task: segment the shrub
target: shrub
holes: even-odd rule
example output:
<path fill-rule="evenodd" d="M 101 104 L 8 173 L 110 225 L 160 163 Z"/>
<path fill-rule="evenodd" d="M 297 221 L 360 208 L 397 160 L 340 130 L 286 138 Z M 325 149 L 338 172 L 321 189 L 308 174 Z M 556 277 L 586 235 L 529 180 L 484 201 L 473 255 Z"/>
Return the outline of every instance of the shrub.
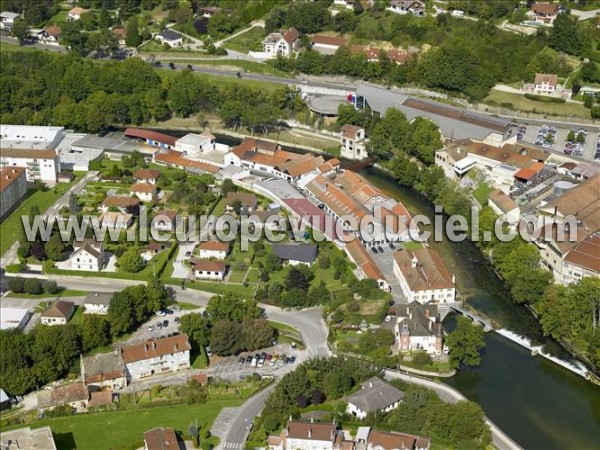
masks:
<path fill-rule="evenodd" d="M 536 101 L 548 103 L 558 103 L 560 104 L 565 103 L 565 99 L 561 98 L 538 95 L 534 94 L 533 94 L 528 93 L 524 94 L 525 98 Z"/>
<path fill-rule="evenodd" d="M 24 279 L 20 277 L 15 277 L 17 278 L 11 278 L 8 282 L 8 289 L 13 292 L 16 293 L 23 293 L 24 291 L 24 287 L 25 281 Z"/>
<path fill-rule="evenodd" d="M 420 366 L 431 366 L 432 364 L 432 360 L 429 354 L 425 352 L 417 352 L 413 357 L 413 361 L 415 365 Z"/>
<path fill-rule="evenodd" d="M 55 294 L 57 293 L 61 290 L 55 281 L 47 281 L 43 284 L 43 288 L 46 293 L 51 294 Z"/>
<path fill-rule="evenodd" d="M 44 289 L 42 283 L 39 279 L 35 278 L 29 278 L 25 280 L 24 285 L 24 291 L 29 294 L 36 295 L 43 293 Z"/>

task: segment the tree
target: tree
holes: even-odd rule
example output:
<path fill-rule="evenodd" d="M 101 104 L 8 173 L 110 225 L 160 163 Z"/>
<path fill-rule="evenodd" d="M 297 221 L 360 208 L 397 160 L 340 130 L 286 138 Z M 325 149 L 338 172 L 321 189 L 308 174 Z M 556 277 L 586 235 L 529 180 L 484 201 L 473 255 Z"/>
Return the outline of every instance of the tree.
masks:
<path fill-rule="evenodd" d="M 45 245 L 45 252 L 48 259 L 55 261 L 63 261 L 64 257 L 65 246 L 62 240 L 60 233 L 54 233 Z"/>
<path fill-rule="evenodd" d="M 593 97 L 590 95 L 586 95 L 583 103 L 585 108 L 591 109 L 593 106 Z"/>
<path fill-rule="evenodd" d="M 239 323 L 228 320 L 220 320 L 214 324 L 211 333 L 210 343 L 211 349 L 215 354 L 222 355 L 230 355 L 237 354 L 243 347 L 241 344 L 241 327 Z"/>
<path fill-rule="evenodd" d="M 255 301 L 246 299 L 239 298 L 230 293 L 223 296 L 216 295 L 211 298 L 206 308 L 206 314 L 209 318 L 211 322 L 215 323 L 222 320 L 226 320 L 240 322 L 245 319 L 253 319 L 261 317 L 262 312 Z"/>
<path fill-rule="evenodd" d="M 25 279 L 24 279 L 20 277 L 16 277 L 14 278 L 10 278 L 8 281 L 8 285 L 7 285 L 9 290 L 15 293 L 23 293 L 25 290 Z"/>
<path fill-rule="evenodd" d="M 110 330 L 110 325 L 108 321 L 105 317 L 93 314 L 85 314 L 83 318 L 81 329 L 81 336 L 83 351 L 88 352 L 96 348 L 105 346 L 111 343 Z"/>
<path fill-rule="evenodd" d="M 120 269 L 126 272 L 133 273 L 138 272 L 144 268 L 145 262 L 140 255 L 140 248 L 135 246 L 127 249 L 118 259 L 118 264 Z"/>
<path fill-rule="evenodd" d="M 19 45 L 23 45 L 27 39 L 29 34 L 29 27 L 26 21 L 21 19 L 17 19 L 14 23 L 11 31 L 12 35 L 18 39 Z"/>
<path fill-rule="evenodd" d="M 43 284 L 43 288 L 46 293 L 51 294 L 56 294 L 61 291 L 58 285 L 55 281 L 45 281 Z"/>
<path fill-rule="evenodd" d="M 355 14 L 349 11 L 342 11 L 337 14 L 333 19 L 334 25 L 334 30 L 341 34 L 352 32 L 356 26 L 357 20 Z"/>
<path fill-rule="evenodd" d="M 236 186 L 231 179 L 226 179 L 222 181 L 221 190 L 221 196 L 226 197 L 229 192 L 234 192 L 238 191 Z"/>
<path fill-rule="evenodd" d="M 595 106 L 591 108 L 590 113 L 592 119 L 600 119 L 600 106 Z"/>
<path fill-rule="evenodd" d="M 450 352 L 450 363 L 453 368 L 457 368 L 462 364 L 473 367 L 479 365 L 481 360 L 479 352 L 485 348 L 484 333 L 483 329 L 480 325 L 473 324 L 469 318 L 462 316 L 457 316 L 456 327 L 446 338 L 446 343 Z"/>
<path fill-rule="evenodd" d="M 200 348 L 208 344 L 210 336 L 209 322 L 200 314 L 193 313 L 191 314 L 187 314 L 181 317 L 179 329 L 183 333 L 187 334 L 192 344 L 199 348 Z"/>
<path fill-rule="evenodd" d="M 24 283 L 24 291 L 29 294 L 35 295 L 42 294 L 44 290 L 42 283 L 39 279 L 35 278 L 27 278 Z"/>
<path fill-rule="evenodd" d="M 303 271 L 296 267 L 292 266 L 289 271 L 285 281 L 285 287 L 288 289 L 297 289 L 303 291 L 307 291 L 309 285 L 309 281 Z"/>
<path fill-rule="evenodd" d="M 241 347 L 248 351 L 251 351 L 271 346 L 274 335 L 274 329 L 271 327 L 266 319 L 245 319 L 241 325 L 242 343 Z"/>
<path fill-rule="evenodd" d="M 566 14 L 558 14 L 550 31 L 549 40 L 550 46 L 557 50 L 574 55 L 578 55 L 581 53 L 582 43 L 577 28 L 577 20 Z"/>
<path fill-rule="evenodd" d="M 551 272 L 541 269 L 535 269 L 523 272 L 517 274 L 511 289 L 511 293 L 515 302 L 520 304 L 525 303 L 536 304 L 542 297 L 549 284 L 553 278 Z"/>
<path fill-rule="evenodd" d="M 432 364 L 432 359 L 430 355 L 426 352 L 422 351 L 413 355 L 413 363 L 418 366 L 431 366 Z"/>
<path fill-rule="evenodd" d="M 126 43 L 127 47 L 138 47 L 142 42 L 142 38 L 139 32 L 139 26 L 137 17 L 131 17 L 127 23 L 126 36 Z"/>

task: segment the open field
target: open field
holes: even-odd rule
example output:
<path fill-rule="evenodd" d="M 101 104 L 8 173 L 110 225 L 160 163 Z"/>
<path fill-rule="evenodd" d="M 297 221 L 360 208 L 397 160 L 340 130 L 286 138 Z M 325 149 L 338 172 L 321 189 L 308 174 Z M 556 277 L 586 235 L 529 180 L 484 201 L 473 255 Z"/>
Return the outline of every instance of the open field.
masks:
<path fill-rule="evenodd" d="M 121 449 L 143 447 L 143 432 L 161 426 L 169 426 L 186 435 L 189 424 L 197 420 L 198 424 L 206 424 L 209 428 L 222 408 L 238 406 L 243 400 L 211 400 L 203 404 L 140 408 L 133 413 L 129 410 L 79 415 L 38 421 L 32 424 L 32 428 L 47 426 L 51 427 L 59 450 L 85 449 L 90 450 Z"/>
<path fill-rule="evenodd" d="M 22 202 L 20 206 L 9 215 L 0 225 L 0 254 L 4 254 L 18 238 L 22 225 L 21 216 L 29 214 L 32 207 L 37 207 L 42 214 L 65 193 L 77 180 L 75 180 L 71 183 L 67 184 L 59 184 L 54 188 L 43 191 L 30 191 L 27 198 Z"/>
<path fill-rule="evenodd" d="M 241 72 L 249 72 L 253 73 L 266 74 L 283 77 L 289 77 L 289 74 L 273 68 L 273 67 L 267 64 L 252 61 L 231 59 L 209 60 L 205 60 L 191 59 L 187 60 L 175 59 L 165 57 L 160 61 L 164 64 L 171 62 L 178 64 L 186 64 L 219 67 L 223 68 L 225 70 L 237 70 Z"/>
<path fill-rule="evenodd" d="M 513 105 L 512 109 L 526 112 L 545 113 L 550 115 L 576 117 L 590 119 L 590 111 L 582 105 L 575 103 L 549 103 L 532 100 L 526 98 L 522 95 L 492 90 L 485 101 L 488 102 L 492 101 L 499 105 L 505 103 L 509 103 Z"/>
<path fill-rule="evenodd" d="M 265 38 L 265 30 L 261 27 L 253 27 L 247 31 L 221 44 L 227 49 L 229 49 L 243 53 L 246 53 L 251 50 L 254 51 L 262 51 L 261 41 Z"/>
<path fill-rule="evenodd" d="M 266 81 L 260 81 L 244 79 L 245 78 L 238 79 L 225 75 L 214 75 L 195 73 L 195 76 L 200 78 L 202 81 L 217 83 L 223 86 L 238 86 L 242 85 L 247 87 L 251 87 L 272 92 L 283 87 L 279 84 L 273 83 Z M 161 68 L 156 68 L 161 76 L 167 78 L 172 78 L 181 71 L 175 71 L 167 67 L 163 67 Z"/>

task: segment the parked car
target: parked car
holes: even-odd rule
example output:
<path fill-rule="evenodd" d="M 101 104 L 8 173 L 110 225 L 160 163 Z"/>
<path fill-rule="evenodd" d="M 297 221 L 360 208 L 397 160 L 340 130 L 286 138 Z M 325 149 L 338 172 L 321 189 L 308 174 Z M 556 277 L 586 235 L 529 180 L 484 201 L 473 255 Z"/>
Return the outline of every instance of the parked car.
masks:
<path fill-rule="evenodd" d="M 160 310 L 156 312 L 155 315 L 161 317 L 165 316 L 167 314 L 164 311 Z"/>
<path fill-rule="evenodd" d="M 266 359 L 262 358 L 258 361 L 257 367 L 262 368 L 264 365 L 265 360 Z"/>
<path fill-rule="evenodd" d="M 152 325 L 151 325 L 148 327 L 148 331 L 152 331 L 156 328 Z"/>
<path fill-rule="evenodd" d="M 238 365 L 243 365 L 245 363 L 245 359 L 244 357 L 240 357 L 238 363 L 240 364 Z"/>
<path fill-rule="evenodd" d="M 395 247 L 393 243 L 391 241 L 389 244 L 390 249 L 395 249 Z"/>
<path fill-rule="evenodd" d="M 271 354 L 267 354 L 265 359 L 267 360 L 265 361 L 271 361 L 272 357 L 272 356 Z"/>
<path fill-rule="evenodd" d="M 251 367 L 256 367 L 258 362 L 259 361 L 255 358 L 257 357 L 252 357 L 251 362 Z"/>
<path fill-rule="evenodd" d="M 175 323 L 178 324 L 180 323 L 180 319 L 179 317 L 175 317 L 174 320 Z"/>
<path fill-rule="evenodd" d="M 163 327 L 167 327 L 169 326 L 169 322 L 168 320 L 164 320 L 162 324 L 163 324 Z"/>
<path fill-rule="evenodd" d="M 251 363 L 253 359 L 253 357 L 251 356 L 247 356 L 245 362 L 247 364 Z"/>
<path fill-rule="evenodd" d="M 296 347 L 296 342 L 292 342 L 291 347 L 292 349 L 296 349 L 297 345 Z"/>
<path fill-rule="evenodd" d="M 294 356 L 293 355 L 290 359 L 289 363 L 292 364 L 296 361 L 296 357 Z"/>
<path fill-rule="evenodd" d="M 206 354 L 209 358 L 210 357 L 213 355 L 211 350 L 209 346 L 207 346 L 205 348 Z"/>
<path fill-rule="evenodd" d="M 376 247 L 371 247 L 371 251 L 376 254 L 379 253 Z"/>
<path fill-rule="evenodd" d="M 382 247 L 380 246 L 377 247 L 377 248 L 380 253 L 383 253 L 384 251 Z"/>

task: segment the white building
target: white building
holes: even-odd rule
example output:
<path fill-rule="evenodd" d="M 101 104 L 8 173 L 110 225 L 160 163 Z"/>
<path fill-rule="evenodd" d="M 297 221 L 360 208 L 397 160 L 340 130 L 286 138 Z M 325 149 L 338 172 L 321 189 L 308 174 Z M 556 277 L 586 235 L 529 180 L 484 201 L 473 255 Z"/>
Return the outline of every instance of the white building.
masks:
<path fill-rule="evenodd" d="M 158 211 L 152 220 L 152 227 L 159 231 L 163 231 L 170 232 L 175 230 L 176 224 L 177 212 L 170 210 L 166 211 L 162 210 Z"/>
<path fill-rule="evenodd" d="M 28 189 L 25 169 L 21 167 L 12 167 L 8 166 L 0 169 L 0 219 L 4 219 L 25 197 Z"/>
<path fill-rule="evenodd" d="M 80 20 L 82 15 L 88 12 L 89 10 L 79 7 L 75 7 L 70 10 L 67 15 L 67 20 L 70 21 L 75 21 Z"/>
<path fill-rule="evenodd" d="M 156 185 L 160 176 L 160 171 L 151 169 L 139 169 L 134 172 L 134 177 L 137 183 L 145 184 L 149 184 Z"/>
<path fill-rule="evenodd" d="M 16 20 L 20 17 L 19 13 L 8 11 L 4 11 L 0 13 L 0 30 L 8 31 L 12 30 L 12 28 Z"/>
<path fill-rule="evenodd" d="M 199 153 L 205 154 L 216 149 L 216 140 L 215 136 L 208 132 L 204 132 L 200 134 L 196 134 L 190 133 L 177 140 L 175 144 L 175 150 L 183 153 L 186 155 L 195 155 Z"/>
<path fill-rule="evenodd" d="M 527 15 L 529 19 L 541 24 L 548 26 L 551 26 L 556 18 L 560 12 L 558 3 L 535 3 L 528 12 Z"/>
<path fill-rule="evenodd" d="M 99 222 L 103 228 L 105 227 L 109 229 L 119 229 L 124 230 L 128 229 L 131 225 L 133 221 L 133 215 L 128 213 L 110 212 L 106 212 L 99 217 Z"/>
<path fill-rule="evenodd" d="M 157 188 L 154 184 L 146 183 L 136 183 L 131 186 L 130 191 L 130 196 L 135 196 L 139 199 L 144 202 L 149 202 L 153 201 L 155 196 L 157 192 Z"/>
<path fill-rule="evenodd" d="M 32 429 L 29 427 L 20 428 L 9 431 L 4 431 L 0 433 L 0 442 L 5 443 L 10 442 L 5 450 L 33 449 L 46 450 L 57 450 L 50 425 L 38 428 Z"/>
<path fill-rule="evenodd" d="M 442 303 L 454 303 L 456 294 L 454 275 L 450 274 L 442 259 L 436 251 L 429 248 L 424 247 L 415 251 L 401 250 L 394 254 L 394 260 L 393 271 L 408 302 L 417 301 L 422 304 L 431 302 Z"/>
<path fill-rule="evenodd" d="M 343 38 L 321 35 L 313 35 L 311 38 L 312 45 L 312 49 L 322 54 L 329 55 L 333 55 L 339 48 L 347 45 L 347 40 Z"/>
<path fill-rule="evenodd" d="M 354 0 L 334 0 L 333 3 L 335 5 L 339 7 L 344 8 L 348 10 L 353 10 L 354 6 Z"/>
<path fill-rule="evenodd" d="M 389 7 L 387 9 L 395 13 L 404 15 L 405 14 L 412 14 L 416 16 L 425 16 L 425 2 L 418 0 L 392 0 Z"/>
<path fill-rule="evenodd" d="M 269 436 L 268 444 L 269 450 L 295 450 L 299 449 L 306 450 L 333 450 L 339 448 L 337 441 L 338 437 L 338 431 L 335 423 L 326 423 L 304 422 L 289 420 L 279 436 Z"/>
<path fill-rule="evenodd" d="M 444 349 L 443 338 L 443 327 L 439 317 L 437 305 L 433 304 L 429 304 L 423 305 L 418 302 L 414 301 L 405 306 L 398 306 L 396 309 L 396 316 L 393 329 L 399 352 L 403 352 L 424 351 L 432 355 L 441 355 Z"/>
<path fill-rule="evenodd" d="M 513 226 L 516 225 L 520 218 L 520 210 L 516 203 L 507 195 L 499 189 L 489 193 L 488 205 L 499 215 L 505 217 L 509 225 Z"/>
<path fill-rule="evenodd" d="M 38 150 L 7 148 L 2 148 L 0 151 L 0 168 L 11 167 L 21 167 L 26 169 L 26 178 L 28 182 L 33 182 L 39 180 L 49 185 L 54 185 L 57 181 L 57 176 L 61 169 L 59 157 L 56 151 L 52 150 Z"/>
<path fill-rule="evenodd" d="M 364 420 L 368 414 L 377 412 L 386 413 L 397 408 L 404 397 L 404 393 L 377 377 L 374 377 L 367 380 L 361 385 L 361 389 L 346 397 L 347 406 L 346 413 L 359 419 Z"/>
<path fill-rule="evenodd" d="M 555 93 L 557 89 L 558 78 L 556 74 L 550 74 L 536 73 L 533 89 L 535 94 L 546 95 L 551 95 Z"/>
<path fill-rule="evenodd" d="M 178 371 L 190 367 L 190 351 L 191 347 L 187 335 L 183 334 L 156 339 L 150 339 L 147 341 L 126 346 L 122 348 L 122 355 L 125 365 L 128 379 L 137 379 L 146 377 L 161 373 Z"/>
<path fill-rule="evenodd" d="M 183 36 L 176 32 L 169 29 L 165 29 L 159 33 L 155 37 L 155 41 L 156 40 L 162 44 L 165 44 L 171 47 L 181 46 L 183 43 Z"/>
<path fill-rule="evenodd" d="M 106 315 L 113 295 L 112 293 L 95 292 L 91 292 L 86 295 L 84 302 L 85 314 L 95 314 Z"/>
<path fill-rule="evenodd" d="M 73 313 L 76 305 L 72 302 L 59 300 L 54 302 L 41 314 L 40 319 L 41 323 L 45 325 L 51 326 L 58 325 L 65 325 L 71 317 Z"/>
<path fill-rule="evenodd" d="M 224 259 L 226 258 L 230 248 L 229 243 L 216 241 L 204 241 L 199 244 L 199 250 L 200 258 L 205 259 L 215 258 L 218 259 Z"/>
<path fill-rule="evenodd" d="M 43 150 L 54 150 L 65 136 L 65 132 L 64 127 L 42 126 L 10 125 L 2 124 L 0 127 L 0 141 L 3 148 L 21 148 Z"/>
<path fill-rule="evenodd" d="M 31 315 L 28 309 L 18 308 L 8 308 L 2 307 L 0 310 L 0 330 L 16 329 L 14 328 L 22 330 L 30 319 Z"/>
<path fill-rule="evenodd" d="M 300 36 L 299 32 L 294 28 L 290 28 L 284 32 L 277 32 L 269 34 L 262 43 L 264 53 L 273 57 L 281 56 L 287 58 L 291 57 L 294 53 L 298 52 L 300 44 L 299 36 Z"/>
<path fill-rule="evenodd" d="M 71 270 L 90 271 L 94 271 L 96 272 L 101 270 L 105 259 L 103 243 L 93 240 L 86 240 L 82 241 L 74 241 L 73 243 L 74 251 L 69 258 L 71 266 Z"/>
<path fill-rule="evenodd" d="M 103 388 L 108 388 L 118 390 L 127 386 L 127 381 L 125 365 L 120 351 L 117 350 L 111 353 L 99 354 L 81 358 L 81 379 L 87 386 L 91 385 Z"/>
<path fill-rule="evenodd" d="M 227 269 L 227 267 L 224 263 L 216 261 L 206 260 L 194 260 L 194 276 L 198 279 L 203 279 L 221 281 L 223 280 Z"/>
<path fill-rule="evenodd" d="M 356 160 L 362 160 L 368 157 L 366 149 L 365 135 L 365 131 L 363 128 L 347 124 L 341 128 L 341 156 L 344 158 Z"/>

